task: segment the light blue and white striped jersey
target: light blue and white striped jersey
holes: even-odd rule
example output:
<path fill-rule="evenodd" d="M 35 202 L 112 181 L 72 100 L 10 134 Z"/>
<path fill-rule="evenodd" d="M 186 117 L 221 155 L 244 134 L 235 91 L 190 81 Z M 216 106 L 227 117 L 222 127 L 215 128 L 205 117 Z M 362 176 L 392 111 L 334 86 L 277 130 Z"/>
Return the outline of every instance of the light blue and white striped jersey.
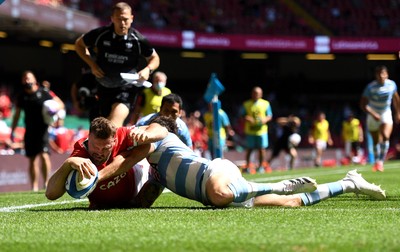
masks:
<path fill-rule="evenodd" d="M 182 119 L 178 117 L 176 120 L 176 123 L 178 128 L 178 132 L 177 134 L 180 139 L 188 146 L 189 146 L 191 149 L 193 145 L 189 130 L 186 124 Z M 148 125 L 153 118 L 159 115 L 159 113 L 153 113 L 148 115 L 147 115 L 138 120 L 138 121 L 135 126 L 139 126 Z"/>
<path fill-rule="evenodd" d="M 397 87 L 396 83 L 392 80 L 386 79 L 383 85 L 378 83 L 376 80 L 373 81 L 367 85 L 362 94 L 362 96 L 367 98 L 369 102 L 368 105 L 375 111 L 381 114 L 386 111 L 391 109 L 392 98 L 395 92 L 397 92 Z"/>
<path fill-rule="evenodd" d="M 187 146 L 173 133 L 169 133 L 167 137 L 160 141 L 152 143 L 155 147 L 155 151 L 149 155 L 147 159 L 150 164 L 156 171 L 155 178 L 164 186 L 175 193 L 181 196 L 201 202 L 205 202 L 202 195 L 202 185 L 204 173 L 208 168 L 211 161 L 201 157 L 194 153 L 192 149 Z"/>

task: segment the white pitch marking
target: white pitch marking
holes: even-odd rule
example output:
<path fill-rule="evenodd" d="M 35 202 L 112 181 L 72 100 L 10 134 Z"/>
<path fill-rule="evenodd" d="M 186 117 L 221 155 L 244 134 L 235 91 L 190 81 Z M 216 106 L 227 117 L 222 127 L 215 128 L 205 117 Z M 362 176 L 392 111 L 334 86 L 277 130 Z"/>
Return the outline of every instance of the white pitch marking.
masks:
<path fill-rule="evenodd" d="M 13 206 L 0 208 L 0 212 L 14 212 L 18 210 L 24 209 L 28 209 L 37 207 L 55 205 L 59 205 L 66 204 L 70 203 L 77 202 L 87 201 L 87 199 L 82 199 L 78 200 L 72 200 L 68 201 L 52 202 L 36 204 L 30 204 L 18 206 Z"/>

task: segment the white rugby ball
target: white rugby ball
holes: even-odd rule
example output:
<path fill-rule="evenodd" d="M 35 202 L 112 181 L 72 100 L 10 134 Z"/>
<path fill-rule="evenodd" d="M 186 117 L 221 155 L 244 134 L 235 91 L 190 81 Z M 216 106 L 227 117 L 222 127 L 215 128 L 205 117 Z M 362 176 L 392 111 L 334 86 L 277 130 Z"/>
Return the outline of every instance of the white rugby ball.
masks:
<path fill-rule="evenodd" d="M 301 141 L 301 137 L 298 133 L 294 133 L 289 136 L 289 141 L 292 145 L 297 146 L 298 146 L 298 145 Z"/>
<path fill-rule="evenodd" d="M 51 99 L 50 100 L 46 100 L 43 104 L 42 111 L 43 118 L 46 124 L 50 125 L 56 121 L 57 119 L 57 114 L 59 111 L 59 105 L 55 100 Z"/>
<path fill-rule="evenodd" d="M 95 175 L 91 175 L 90 177 L 86 177 L 82 178 L 77 170 L 73 169 L 69 174 L 66 181 L 65 186 L 67 193 L 72 197 L 78 199 L 86 198 L 95 188 L 97 183 L 98 177 L 98 172 L 97 168 L 93 165 L 96 171 Z"/>

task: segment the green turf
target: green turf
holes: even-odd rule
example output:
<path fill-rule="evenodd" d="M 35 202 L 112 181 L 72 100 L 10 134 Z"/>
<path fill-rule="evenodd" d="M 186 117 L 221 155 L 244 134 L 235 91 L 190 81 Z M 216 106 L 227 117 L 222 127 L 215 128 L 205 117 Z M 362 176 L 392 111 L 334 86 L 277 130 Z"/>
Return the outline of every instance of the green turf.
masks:
<path fill-rule="evenodd" d="M 372 173 L 369 165 L 360 167 L 352 166 L 333 168 L 314 168 L 260 175 L 247 175 L 248 180 L 270 182 L 305 175 L 316 178 L 318 183 L 331 182 L 342 178 L 349 169 L 357 168 L 367 180 L 381 184 L 387 194 L 387 200 L 376 201 L 364 196 L 357 196 L 353 194 L 345 194 L 308 207 L 292 208 L 270 207 L 248 209 L 240 208 L 216 209 L 203 206 L 199 203 L 182 198 L 171 193 L 164 193 L 151 209 L 121 209 L 98 211 L 87 211 L 88 201 L 75 201 L 67 195 L 54 202 L 46 200 L 43 192 L 0 193 L 0 252 L 11 251 L 138 251 L 298 251 L 302 252 L 315 251 L 400 251 L 400 162 L 387 162 L 384 173 Z"/>

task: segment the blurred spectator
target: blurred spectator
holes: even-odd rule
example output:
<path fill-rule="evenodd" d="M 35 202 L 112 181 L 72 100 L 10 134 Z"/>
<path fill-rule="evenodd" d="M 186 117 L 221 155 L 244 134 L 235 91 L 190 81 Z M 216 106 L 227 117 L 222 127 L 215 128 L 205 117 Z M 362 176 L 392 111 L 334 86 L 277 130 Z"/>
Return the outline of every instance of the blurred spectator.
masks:
<path fill-rule="evenodd" d="M 272 120 L 272 109 L 269 102 L 263 98 L 263 90 L 257 86 L 251 90 L 251 99 L 246 100 L 243 104 L 240 113 L 245 122 L 244 125 L 244 132 L 246 139 L 246 164 L 243 171 L 253 174 L 257 172 L 251 163 L 251 154 L 255 149 L 258 153 L 258 164 L 257 168 L 258 172 L 271 172 L 271 169 L 266 162 L 266 149 L 269 145 L 268 140 L 268 127 L 267 123 Z"/>
<path fill-rule="evenodd" d="M 54 123 L 54 124 L 49 127 L 49 144 L 52 150 L 58 154 L 62 154 L 67 153 L 71 151 L 73 146 L 72 144 L 73 138 L 73 134 L 74 132 L 69 130 L 69 129 L 64 126 L 64 119 L 60 118 L 58 118 Z"/>
<path fill-rule="evenodd" d="M 354 115 L 351 111 L 347 116 L 347 117 L 342 123 L 342 137 L 344 144 L 345 155 L 349 162 L 356 163 L 360 163 L 363 158 L 363 154 L 362 150 L 361 145 L 364 139 L 363 133 L 364 135 L 363 129 L 361 123 L 359 119 L 354 117 Z"/>
<path fill-rule="evenodd" d="M 66 113 L 65 106 L 64 102 L 63 102 L 56 93 L 51 90 L 51 84 L 49 81 L 45 80 L 43 81 L 42 81 L 41 85 L 45 91 L 47 91 L 60 106 L 61 109 L 58 111 L 57 115 L 63 117 L 65 117 Z"/>
<path fill-rule="evenodd" d="M 0 110 L 0 150 L 4 150 L 10 148 L 11 142 L 12 144 L 10 137 L 11 129 L 7 124 L 3 117 L 3 114 Z"/>
<path fill-rule="evenodd" d="M 2 118 L 6 119 L 10 117 L 12 113 L 12 103 L 10 98 L 5 89 L 1 88 L 0 91 L 0 113 L 2 114 Z"/>
<path fill-rule="evenodd" d="M 311 145 L 313 145 L 315 154 L 314 161 L 314 166 L 319 168 L 322 164 L 322 158 L 323 152 L 327 149 L 327 145 L 331 146 L 333 143 L 329 127 L 329 123 L 326 119 L 326 114 L 321 111 L 317 113 L 316 118 L 313 122 L 311 128 L 309 132 L 308 140 Z"/>
<path fill-rule="evenodd" d="M 143 89 L 138 98 L 135 105 L 130 124 L 135 124 L 138 119 L 149 114 L 156 113 L 160 111 L 161 103 L 163 97 L 171 93 L 170 89 L 166 87 L 167 81 L 167 76 L 164 72 L 158 71 L 153 74 L 152 79 L 152 87 Z"/>
<path fill-rule="evenodd" d="M 289 165 L 289 169 L 293 169 L 295 161 L 297 157 L 297 152 L 296 148 L 300 142 L 301 138 L 299 134 L 299 128 L 301 124 L 300 118 L 294 115 L 290 115 L 287 117 L 280 117 L 276 119 L 277 124 L 281 127 L 282 131 L 280 135 L 274 144 L 271 155 L 267 161 L 270 166 L 275 158 L 279 156 L 280 152 L 283 150 L 290 156 Z"/>
<path fill-rule="evenodd" d="M 206 128 L 200 119 L 201 115 L 200 111 L 196 110 L 196 111 L 192 112 L 188 118 L 186 119 L 186 123 L 188 127 L 193 144 L 193 149 L 196 154 L 200 156 L 205 157 L 205 153 L 208 149 L 208 143 L 207 145 L 208 139 L 207 130 Z"/>
<path fill-rule="evenodd" d="M 53 96 L 39 85 L 33 72 L 29 71 L 26 71 L 22 73 L 21 84 L 23 91 L 18 96 L 16 101 L 15 108 L 11 129 L 11 140 L 13 141 L 14 135 L 22 110 L 25 112 L 25 129 L 26 129 L 24 137 L 25 154 L 29 161 L 29 172 L 33 191 L 39 191 L 39 178 L 40 168 L 42 168 L 42 174 L 44 182 L 44 187 L 46 187 L 51 169 L 51 161 L 49 156 L 48 141 L 49 134 L 48 129 L 49 125 L 45 122 L 43 114 L 43 107 L 46 100 L 52 100 Z M 58 109 L 62 109 L 60 103 L 54 102 L 58 105 Z M 40 161 L 43 165 L 39 165 Z"/>
<path fill-rule="evenodd" d="M 2 116 L 2 112 L 0 112 L 0 155 L 11 155 L 15 154 L 15 151 L 19 151 L 23 149 L 24 145 L 22 139 L 23 136 L 19 136 L 19 138 L 14 138 L 14 143 L 11 139 L 11 129 L 7 124 Z"/>
<path fill-rule="evenodd" d="M 72 84 L 70 92 L 71 97 L 72 101 L 74 107 L 80 115 L 88 114 L 89 120 L 90 122 L 99 115 L 99 109 L 97 93 L 97 83 L 94 75 L 90 71 L 90 69 L 82 68 L 82 73 L 80 79 Z"/>

